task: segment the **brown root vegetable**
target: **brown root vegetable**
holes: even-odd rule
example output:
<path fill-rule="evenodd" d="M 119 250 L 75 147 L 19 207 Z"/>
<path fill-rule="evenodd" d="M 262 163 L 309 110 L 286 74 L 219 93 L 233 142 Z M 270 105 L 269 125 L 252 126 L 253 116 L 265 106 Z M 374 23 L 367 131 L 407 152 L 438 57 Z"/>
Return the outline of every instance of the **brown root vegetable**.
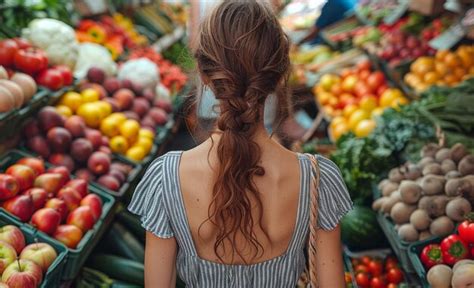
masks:
<path fill-rule="evenodd" d="M 470 184 L 471 189 L 463 194 L 463 197 L 467 199 L 470 203 L 474 203 L 474 175 L 470 175 L 463 177 L 466 182 L 467 180 Z"/>
<path fill-rule="evenodd" d="M 405 203 L 401 202 L 397 202 L 392 208 L 390 212 L 390 216 L 396 224 L 401 224 L 408 223 L 410 218 L 410 215 L 416 210 L 416 206 L 414 205 L 409 205 Z"/>
<path fill-rule="evenodd" d="M 453 272 L 454 273 L 457 269 L 458 268 L 463 265 L 468 264 L 474 264 L 474 260 L 466 259 L 462 259 L 464 260 L 460 260 L 457 262 L 455 264 L 452 268 Z"/>
<path fill-rule="evenodd" d="M 431 223 L 431 219 L 428 214 L 426 210 L 421 209 L 417 209 L 411 214 L 410 219 L 410 223 L 418 230 L 423 230 L 428 229 Z"/>
<path fill-rule="evenodd" d="M 411 164 L 407 165 L 404 175 L 407 180 L 416 180 L 422 176 L 422 172 L 420 168 L 416 165 L 414 164 Z"/>
<path fill-rule="evenodd" d="M 413 242 L 418 240 L 419 236 L 419 234 L 416 228 L 411 224 L 404 224 L 400 226 L 398 230 L 398 234 L 401 239 L 402 240 L 408 242 Z"/>
<path fill-rule="evenodd" d="M 429 175 L 443 175 L 443 172 L 439 163 L 430 163 L 423 168 L 422 173 L 424 176 Z"/>
<path fill-rule="evenodd" d="M 473 175 L 474 173 L 474 155 L 468 155 L 464 157 L 463 157 L 459 163 L 458 167 L 458 171 L 464 176 L 469 175 Z"/>
<path fill-rule="evenodd" d="M 382 193 L 383 196 L 390 196 L 392 192 L 393 192 L 399 188 L 399 183 L 389 181 L 383 188 Z"/>
<path fill-rule="evenodd" d="M 392 168 L 389 173 L 388 178 L 390 181 L 398 183 L 405 179 L 403 175 L 399 169 L 400 168 Z"/>
<path fill-rule="evenodd" d="M 457 163 L 465 156 L 469 153 L 465 146 L 463 144 L 459 143 L 458 143 L 454 145 L 453 145 L 450 150 L 450 157 L 453 161 Z"/>
<path fill-rule="evenodd" d="M 387 197 L 382 197 L 377 199 L 373 202 L 372 207 L 372 209 L 376 211 L 380 211 L 384 202 L 389 198 Z"/>
<path fill-rule="evenodd" d="M 434 218 L 437 217 L 445 215 L 445 210 L 447 205 L 450 200 L 450 198 L 445 195 L 440 195 L 438 196 L 434 196 L 429 204 L 427 211 L 430 216 Z"/>
<path fill-rule="evenodd" d="M 419 239 L 417 240 L 421 241 L 426 239 L 432 237 L 432 234 L 428 231 L 430 230 L 424 230 L 426 231 L 421 231 L 419 234 Z"/>
<path fill-rule="evenodd" d="M 422 197 L 421 197 L 418 203 L 418 207 L 419 209 L 428 210 L 430 206 L 430 204 L 434 196 L 424 196 Z"/>
<path fill-rule="evenodd" d="M 0 86 L 0 113 L 8 112 L 14 109 L 15 107 L 15 99 L 14 97 L 9 90 L 4 87 Z"/>
<path fill-rule="evenodd" d="M 446 195 L 453 197 L 456 196 L 461 196 L 465 194 L 470 193 L 473 189 L 474 191 L 474 187 L 470 181 L 464 177 L 462 178 L 456 178 L 450 179 L 446 182 L 445 187 L 445 191 Z"/>
<path fill-rule="evenodd" d="M 391 182 L 389 181 L 391 180 L 386 179 L 382 180 L 378 185 L 377 187 L 381 192 L 385 186 L 386 185 Z"/>
<path fill-rule="evenodd" d="M 396 199 L 398 202 L 402 201 L 400 192 L 401 191 L 397 190 L 393 192 L 392 193 L 390 196 L 390 198 Z"/>
<path fill-rule="evenodd" d="M 432 267 L 431 267 L 427 274 L 427 281 L 431 288 L 450 288 L 451 282 L 451 281 L 453 274 L 452 270 L 449 266 L 442 264 L 438 264 Z"/>
<path fill-rule="evenodd" d="M 424 176 L 421 182 L 421 187 L 425 195 L 433 195 L 442 194 L 444 191 L 446 179 L 442 176 L 436 175 L 426 175 L 428 176 Z"/>
<path fill-rule="evenodd" d="M 451 284 L 453 288 L 470 288 L 474 287 L 474 264 L 470 263 L 469 263 L 458 266 L 455 272 L 453 270 L 453 275 L 452 277 Z"/>
<path fill-rule="evenodd" d="M 388 199 L 383 202 L 382 205 L 381 209 L 383 213 L 390 214 L 393 207 L 397 202 L 398 204 L 400 200 L 392 197 L 388 197 Z"/>
<path fill-rule="evenodd" d="M 437 144 L 433 143 L 430 143 L 426 145 L 421 149 L 421 153 L 420 155 L 422 158 L 427 157 L 435 157 L 436 154 L 440 148 L 441 147 Z"/>
<path fill-rule="evenodd" d="M 442 163 L 444 160 L 449 159 L 450 159 L 450 149 L 448 148 L 440 148 L 435 155 L 435 159 L 438 163 Z"/>
<path fill-rule="evenodd" d="M 456 163 L 452 160 L 450 159 L 446 159 L 441 163 L 441 167 L 443 174 L 446 174 L 451 171 L 456 171 L 457 169 Z"/>
<path fill-rule="evenodd" d="M 434 163 L 435 163 L 435 161 L 433 157 L 425 157 L 423 158 L 418 162 L 417 166 L 421 169 L 422 169 L 429 164 Z"/>
<path fill-rule="evenodd" d="M 430 226 L 430 233 L 435 236 L 439 236 L 441 237 L 445 236 L 449 234 L 454 230 L 455 226 L 453 222 L 449 217 L 445 216 L 441 216 L 433 221 Z"/>
<path fill-rule="evenodd" d="M 454 221 L 459 222 L 464 220 L 467 214 L 471 212 L 472 208 L 471 203 L 470 205 L 469 201 L 464 198 L 460 197 L 456 197 L 447 203 L 445 211 L 447 216 Z"/>
<path fill-rule="evenodd" d="M 422 189 L 421 188 L 416 182 L 409 180 L 403 180 L 400 185 L 399 189 L 402 201 L 408 204 L 413 204 L 417 203 L 421 196 Z"/>
<path fill-rule="evenodd" d="M 446 173 L 445 177 L 448 181 L 450 179 L 459 178 L 463 176 L 458 172 L 460 171 L 455 170 L 454 171 L 450 171 L 447 173 Z"/>

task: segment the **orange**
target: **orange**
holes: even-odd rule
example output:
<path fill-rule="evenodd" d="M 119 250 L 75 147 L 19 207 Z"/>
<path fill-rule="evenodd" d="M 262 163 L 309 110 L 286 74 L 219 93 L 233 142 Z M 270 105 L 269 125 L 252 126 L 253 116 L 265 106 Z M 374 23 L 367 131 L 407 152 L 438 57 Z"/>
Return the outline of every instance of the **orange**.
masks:
<path fill-rule="evenodd" d="M 129 141 L 134 139 L 139 136 L 138 135 L 140 128 L 140 124 L 135 120 L 130 119 L 128 120 L 127 120 L 120 125 L 120 134 L 129 140 Z"/>
<path fill-rule="evenodd" d="M 346 92 L 351 92 L 353 91 L 355 86 L 358 81 L 358 77 L 354 75 L 350 75 L 345 78 L 342 83 L 342 89 Z"/>
<path fill-rule="evenodd" d="M 449 52 L 449 50 L 439 50 L 437 51 L 435 56 L 436 60 L 440 60 L 443 61 L 446 56 Z"/>
<path fill-rule="evenodd" d="M 405 81 L 409 86 L 413 86 L 412 87 L 421 82 L 421 78 L 417 75 L 413 73 L 409 72 L 411 73 L 407 73 L 404 78 Z"/>
<path fill-rule="evenodd" d="M 375 121 L 373 120 L 366 119 L 361 121 L 360 121 L 357 125 L 354 132 L 357 137 L 366 137 L 375 129 L 376 125 Z"/>
<path fill-rule="evenodd" d="M 348 106 L 347 104 L 343 111 L 343 115 L 345 118 L 349 118 L 352 113 L 358 109 L 358 106 L 355 104 L 349 104 Z"/>
<path fill-rule="evenodd" d="M 346 121 L 347 120 L 343 117 L 341 116 L 338 116 L 334 117 L 331 121 L 330 126 L 333 127 L 339 124 L 340 123 L 345 123 Z"/>
<path fill-rule="evenodd" d="M 69 91 L 62 96 L 59 102 L 60 105 L 68 106 L 73 113 L 76 112 L 76 111 L 82 103 L 83 103 L 81 94 L 78 93 L 73 91 Z"/>
<path fill-rule="evenodd" d="M 330 106 L 335 107 L 337 104 L 338 106 L 339 101 L 335 96 L 331 95 L 331 97 L 329 99 L 327 104 Z"/>
<path fill-rule="evenodd" d="M 443 80 L 438 80 L 436 83 L 437 86 L 446 86 L 446 82 Z"/>
<path fill-rule="evenodd" d="M 102 133 L 103 134 L 108 137 L 112 137 L 116 136 L 120 134 L 120 130 L 119 128 L 120 126 L 116 120 L 112 117 L 107 117 L 101 122 L 100 126 L 100 130 Z"/>
<path fill-rule="evenodd" d="M 82 100 L 83 103 L 94 102 L 99 100 L 100 96 L 98 91 L 89 87 L 81 92 Z"/>
<path fill-rule="evenodd" d="M 399 90 L 395 88 L 388 88 L 381 96 L 379 100 L 379 105 L 383 107 L 387 107 L 391 105 L 396 98 L 404 97 L 403 96 L 403 95 L 400 90 Z"/>
<path fill-rule="evenodd" d="M 474 66 L 469 69 L 469 73 L 470 75 L 474 75 Z"/>
<path fill-rule="evenodd" d="M 126 118 L 125 114 L 118 112 L 116 112 L 111 114 L 108 117 L 114 118 L 118 123 L 120 125 L 127 120 L 127 116 Z"/>
<path fill-rule="evenodd" d="M 349 128 L 352 130 L 354 130 L 359 122 L 365 119 L 366 119 L 370 118 L 370 114 L 366 111 L 361 109 L 357 109 L 359 110 L 354 111 L 350 117 L 348 123 Z"/>
<path fill-rule="evenodd" d="M 331 93 L 327 92 L 322 92 L 315 95 L 317 95 L 316 97 L 321 105 L 325 105 L 329 103 L 329 99 L 334 96 Z"/>
<path fill-rule="evenodd" d="M 428 88 L 430 87 L 428 85 L 423 83 L 420 83 L 414 87 L 415 91 L 418 93 L 420 93 L 424 91 Z"/>
<path fill-rule="evenodd" d="M 101 110 L 102 117 L 103 119 L 108 116 L 112 113 L 112 107 L 110 103 L 103 101 L 98 101 L 95 103 Z"/>
<path fill-rule="evenodd" d="M 331 117 L 335 116 L 334 115 L 334 108 L 330 106 L 324 106 L 324 110 L 323 108 L 324 113 L 325 113 Z"/>
<path fill-rule="evenodd" d="M 441 77 L 445 76 L 446 74 L 450 73 L 451 70 L 445 63 L 441 62 L 436 62 L 435 65 L 435 70 L 437 74 Z"/>
<path fill-rule="evenodd" d="M 460 80 L 467 74 L 468 74 L 466 70 L 460 67 L 454 69 L 453 74 L 456 78 Z"/>
<path fill-rule="evenodd" d="M 153 146 L 153 141 L 146 137 L 139 137 L 137 141 L 134 145 L 135 146 L 140 146 L 144 149 L 146 154 L 148 154 L 151 150 Z"/>
<path fill-rule="evenodd" d="M 125 137 L 118 135 L 119 136 L 111 137 L 109 145 L 111 150 L 115 153 L 123 154 L 126 153 L 127 150 L 129 146 L 127 139 Z"/>
<path fill-rule="evenodd" d="M 132 146 L 131 148 L 126 151 L 126 157 L 134 161 L 138 162 L 142 160 L 146 155 L 146 153 L 142 146 Z"/>
<path fill-rule="evenodd" d="M 341 95 L 344 91 L 343 91 L 341 83 L 336 83 L 331 87 L 330 92 L 333 94 L 331 95 L 337 96 Z"/>
<path fill-rule="evenodd" d="M 457 54 L 461 60 L 461 62 L 464 68 L 469 68 L 474 65 L 474 55 L 473 55 L 466 50 L 464 49 L 459 50 L 458 48 Z"/>
<path fill-rule="evenodd" d="M 77 115 L 81 116 L 84 120 L 87 126 L 94 128 L 98 128 L 100 125 L 102 119 L 101 118 L 101 111 L 99 107 L 93 103 L 85 103 L 80 106 L 77 110 Z"/>
<path fill-rule="evenodd" d="M 364 111 L 370 112 L 376 108 L 377 106 L 377 99 L 373 96 L 366 96 L 362 98 L 359 103 L 361 109 L 366 110 Z"/>
<path fill-rule="evenodd" d="M 141 128 L 139 131 L 138 137 L 140 138 L 144 137 L 148 138 L 153 141 L 155 137 L 154 133 L 151 131 L 150 130 Z"/>
<path fill-rule="evenodd" d="M 57 112 L 62 115 L 66 117 L 69 117 L 73 115 L 73 113 L 71 109 L 67 106 L 63 105 L 59 105 L 55 107 Z"/>
<path fill-rule="evenodd" d="M 452 86 L 458 83 L 459 81 L 454 75 L 450 74 L 451 75 L 446 75 L 444 78 L 444 80 L 448 86 Z"/>
<path fill-rule="evenodd" d="M 423 78 L 424 83 L 428 84 L 429 85 L 436 83 L 437 80 L 439 80 L 439 77 L 437 73 L 435 72 L 429 72 L 425 74 Z"/>
<path fill-rule="evenodd" d="M 444 61 L 448 67 L 453 68 L 460 67 L 462 64 L 461 59 L 454 53 L 449 52 L 446 56 L 445 55 Z"/>
<path fill-rule="evenodd" d="M 342 135 L 350 131 L 346 123 L 339 123 L 339 124 L 335 126 L 330 130 L 331 134 L 331 135 L 334 139 L 335 140 L 339 139 Z"/>

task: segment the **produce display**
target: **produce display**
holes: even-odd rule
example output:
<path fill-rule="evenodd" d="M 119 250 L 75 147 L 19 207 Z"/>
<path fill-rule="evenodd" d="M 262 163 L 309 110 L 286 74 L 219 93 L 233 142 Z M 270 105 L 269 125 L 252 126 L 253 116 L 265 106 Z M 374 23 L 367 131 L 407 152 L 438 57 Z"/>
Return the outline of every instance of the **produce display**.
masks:
<path fill-rule="evenodd" d="M 19 228 L 13 225 L 5 225 L 0 228 L 0 250 L 2 255 L 0 261 L 0 269 L 1 281 L 8 287 L 19 287 L 30 288 L 39 287 L 43 280 L 44 275 L 55 261 L 58 256 L 57 252 L 51 245 L 42 242 L 28 243 L 27 242 L 23 233 Z"/>
<path fill-rule="evenodd" d="M 392 256 L 385 257 L 385 259 L 377 257 L 365 256 L 350 259 L 351 264 L 353 273 L 353 277 L 346 277 L 346 284 L 350 287 L 355 282 L 358 287 L 364 288 L 369 287 L 373 288 L 382 287 L 396 287 L 404 281 L 404 276 L 396 258 Z"/>
<path fill-rule="evenodd" d="M 88 183 L 82 179 L 71 179 L 69 171 L 62 166 L 46 169 L 44 161 L 37 158 L 22 158 L 14 164 L 8 167 L 0 176 L 0 180 L 2 207 L 7 211 L 24 222 L 28 222 L 37 229 L 53 237 L 71 248 L 75 248 L 85 233 L 92 228 L 102 213 L 102 199 L 94 194 L 89 194 Z"/>
<path fill-rule="evenodd" d="M 359 14 L 368 20 L 374 23 L 377 23 L 381 21 L 392 12 L 393 9 L 398 6 L 398 1 L 394 0 L 382 0 L 384 1 L 376 0 L 362 0 L 364 1 L 359 1 L 357 5 L 356 10 Z"/>

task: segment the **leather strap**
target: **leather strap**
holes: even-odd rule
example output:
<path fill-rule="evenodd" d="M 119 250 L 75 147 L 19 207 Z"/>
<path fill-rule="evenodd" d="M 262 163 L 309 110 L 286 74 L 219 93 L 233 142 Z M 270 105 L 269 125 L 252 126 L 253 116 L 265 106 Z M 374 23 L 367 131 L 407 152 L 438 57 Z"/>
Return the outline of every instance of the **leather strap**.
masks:
<path fill-rule="evenodd" d="M 306 154 L 311 162 L 312 173 L 311 182 L 312 182 L 310 194 L 310 214 L 309 229 L 308 252 L 308 261 L 309 265 L 308 270 L 309 284 L 311 288 L 315 288 L 319 286 L 318 283 L 316 262 L 317 242 L 316 236 L 318 228 L 318 195 L 320 175 L 320 171 L 318 163 L 316 156 L 310 154 Z"/>

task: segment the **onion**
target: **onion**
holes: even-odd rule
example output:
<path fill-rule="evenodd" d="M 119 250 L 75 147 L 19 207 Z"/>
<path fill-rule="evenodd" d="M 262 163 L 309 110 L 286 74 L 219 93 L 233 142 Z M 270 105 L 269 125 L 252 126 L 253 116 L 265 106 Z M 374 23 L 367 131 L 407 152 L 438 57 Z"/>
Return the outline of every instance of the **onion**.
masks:
<path fill-rule="evenodd" d="M 23 105 L 24 101 L 24 93 L 20 86 L 16 83 L 12 81 L 3 79 L 0 79 L 0 85 L 9 90 L 12 95 L 13 95 L 15 104 L 15 108 L 19 108 Z"/>
<path fill-rule="evenodd" d="M 22 73 L 15 73 L 11 78 L 10 80 L 18 84 L 23 91 L 25 97 L 24 102 L 25 103 L 29 101 L 36 92 L 37 91 L 37 87 L 36 83 L 32 77 L 26 74 Z"/>

